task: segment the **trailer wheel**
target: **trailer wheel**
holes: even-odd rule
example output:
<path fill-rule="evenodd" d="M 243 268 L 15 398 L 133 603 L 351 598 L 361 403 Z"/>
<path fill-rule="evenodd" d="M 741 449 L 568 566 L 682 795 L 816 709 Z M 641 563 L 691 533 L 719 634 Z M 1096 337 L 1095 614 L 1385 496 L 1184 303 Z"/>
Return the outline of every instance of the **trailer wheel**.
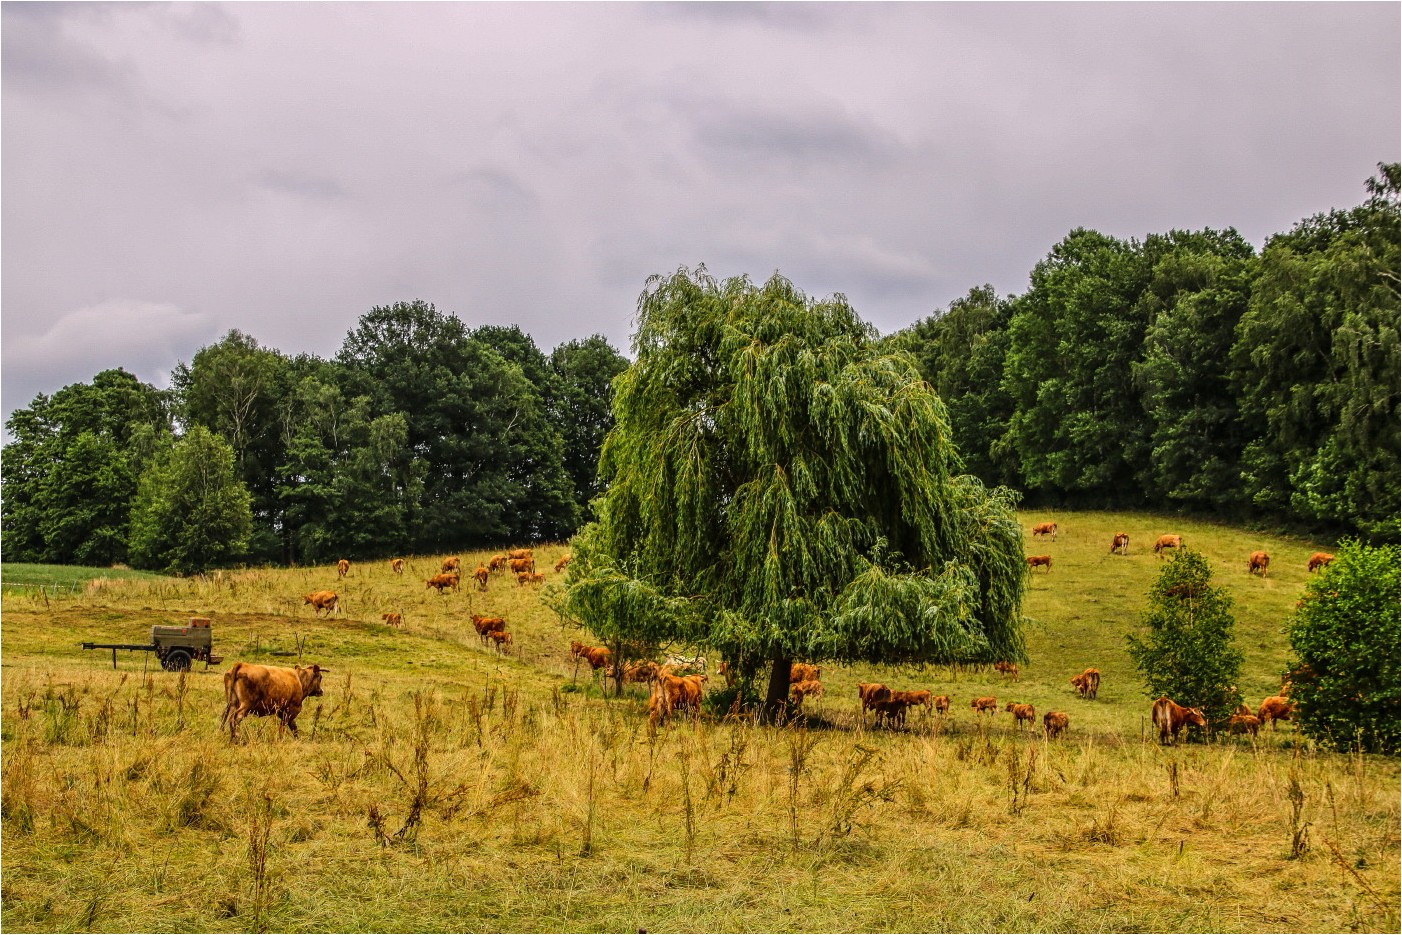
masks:
<path fill-rule="evenodd" d="M 185 671 L 190 669 L 191 665 L 191 657 L 189 653 L 183 650 L 176 649 L 169 652 L 166 655 L 161 661 L 162 668 L 168 671 Z"/>

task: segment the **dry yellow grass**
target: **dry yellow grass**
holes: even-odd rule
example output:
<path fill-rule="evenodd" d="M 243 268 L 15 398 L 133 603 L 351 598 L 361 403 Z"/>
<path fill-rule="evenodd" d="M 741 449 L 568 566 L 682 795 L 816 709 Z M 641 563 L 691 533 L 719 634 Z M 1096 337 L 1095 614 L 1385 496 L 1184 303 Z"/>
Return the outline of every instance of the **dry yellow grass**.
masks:
<path fill-rule="evenodd" d="M 1398 924 L 1398 763 L 1392 759 L 1319 753 L 1288 729 L 1265 739 L 1163 749 L 1138 739 L 1139 694 L 1119 675 L 1104 703 L 1080 703 L 1060 681 L 1074 661 L 1037 648 L 1084 628 L 1033 596 L 1034 658 L 1016 692 L 1073 713 L 1069 740 L 1017 736 L 1008 715 L 980 722 L 966 709 L 969 694 L 1002 689 L 996 674 L 824 669 L 830 691 L 815 708 L 826 729 L 784 730 L 705 720 L 649 732 L 638 694 L 612 701 L 573 687 L 568 641 L 581 637 L 540 604 L 540 591 L 495 577 L 487 593 L 434 594 L 423 585 L 442 557 L 413 558 L 401 579 L 385 563 L 359 563 L 338 583 L 333 567 L 227 573 L 205 581 L 109 582 L 59 603 L 6 596 L 3 637 L 3 927 L 9 931 L 1127 931 L 1395 931 Z M 301 740 L 281 735 L 269 719 L 245 721 L 246 742 L 235 746 L 217 731 L 227 661 L 291 664 L 298 653 L 333 670 L 300 717 Z M 210 615 L 226 666 L 181 676 L 150 669 L 150 657 L 81 652 L 79 640 L 140 641 L 149 624 Z M 913 718 L 908 732 L 861 730 L 848 686 L 875 674 L 903 685 L 955 686 L 956 709 L 948 720 Z M 509 657 L 479 644 L 469 613 L 504 615 L 516 641 Z M 315 619 L 300 594 L 325 587 L 342 593 L 345 615 Z M 1075 534 L 1061 534 L 1058 569 L 1075 592 Z M 553 563 L 564 547 L 537 548 L 539 567 Z M 379 615 L 402 612 L 406 630 L 385 628 Z M 1255 678 L 1267 680 L 1277 660 L 1268 657 Z M 1111 653 L 1110 637 L 1086 651 Z"/>

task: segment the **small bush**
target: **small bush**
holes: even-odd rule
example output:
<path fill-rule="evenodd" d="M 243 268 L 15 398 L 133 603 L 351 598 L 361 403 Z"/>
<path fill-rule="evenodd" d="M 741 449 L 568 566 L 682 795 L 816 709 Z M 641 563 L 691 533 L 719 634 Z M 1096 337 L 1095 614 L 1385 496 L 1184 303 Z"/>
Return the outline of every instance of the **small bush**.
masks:
<path fill-rule="evenodd" d="M 1152 697 L 1164 695 L 1181 705 L 1201 708 L 1210 722 L 1224 721 L 1241 698 L 1236 689 L 1243 654 L 1231 645 L 1234 619 L 1230 611 L 1232 602 L 1223 589 L 1212 587 L 1210 565 L 1202 554 L 1184 548 L 1173 557 L 1150 591 L 1148 611 L 1142 620 L 1149 632 L 1143 639 L 1133 634 L 1127 635 L 1128 651 Z"/>
<path fill-rule="evenodd" d="M 1402 679 L 1398 650 L 1402 629 L 1399 625 L 1399 549 L 1396 545 L 1374 548 L 1351 540 L 1340 545 L 1334 560 L 1308 582 L 1303 600 L 1286 629 L 1296 657 L 1291 690 L 1301 730 L 1318 742 L 1337 749 L 1359 748 L 1371 752 L 1395 754 L 1399 751 L 1399 683 Z"/>

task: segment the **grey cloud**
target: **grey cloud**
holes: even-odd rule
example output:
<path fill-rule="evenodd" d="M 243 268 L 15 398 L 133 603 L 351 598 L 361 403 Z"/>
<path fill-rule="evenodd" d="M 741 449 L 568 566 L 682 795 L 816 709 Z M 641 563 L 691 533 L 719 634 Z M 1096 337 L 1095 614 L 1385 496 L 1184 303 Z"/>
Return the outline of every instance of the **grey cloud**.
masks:
<path fill-rule="evenodd" d="M 78 91 L 94 91 L 110 97 L 120 97 L 134 87 L 136 72 L 131 62 L 104 55 L 93 47 L 69 35 L 68 25 L 76 19 L 102 19 L 108 14 L 97 4 L 37 3 L 7 2 L 0 6 L 0 20 L 3 24 L 3 34 L 0 38 L 0 74 L 7 86 L 41 94 L 60 94 Z"/>
<path fill-rule="evenodd" d="M 256 184 L 264 188 L 277 192 L 296 195 L 317 200 L 337 199 L 345 196 L 346 192 L 339 182 L 328 176 L 292 169 L 268 169 L 256 177 Z"/>
<path fill-rule="evenodd" d="M 827 164 L 874 169 L 890 163 L 900 153 L 899 142 L 872 121 L 854 118 L 835 107 L 822 109 L 811 105 L 797 111 L 739 105 L 729 102 L 712 102 L 694 115 L 693 126 L 697 144 L 714 158 L 751 164 L 775 164 L 790 168 Z"/>
<path fill-rule="evenodd" d="M 459 174 L 450 180 L 451 185 L 466 192 L 473 204 L 484 209 L 498 211 L 534 208 L 539 203 L 537 193 L 516 173 L 497 167 L 485 166 Z"/>
<path fill-rule="evenodd" d="M 810 31 L 826 29 L 834 22 L 838 8 L 836 4 L 809 2 L 716 2 L 694 2 L 684 0 L 677 2 L 645 5 L 644 9 L 656 16 L 688 20 L 703 21 L 720 25 L 741 27 L 757 24 L 798 31 Z"/>

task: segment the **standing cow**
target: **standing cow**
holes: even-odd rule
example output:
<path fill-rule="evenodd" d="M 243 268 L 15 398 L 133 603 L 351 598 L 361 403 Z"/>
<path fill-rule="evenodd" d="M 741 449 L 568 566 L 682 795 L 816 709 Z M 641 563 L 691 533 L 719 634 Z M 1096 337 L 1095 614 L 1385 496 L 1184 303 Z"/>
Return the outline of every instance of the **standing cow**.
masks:
<path fill-rule="evenodd" d="M 305 699 L 322 695 L 321 675 L 329 670 L 314 664 L 308 667 L 298 666 L 291 669 L 236 662 L 224 676 L 226 707 L 221 718 L 221 730 L 227 723 L 232 741 L 237 739 L 237 728 L 240 721 L 248 715 L 261 716 L 276 715 L 294 737 L 299 733 L 295 722 Z"/>
<path fill-rule="evenodd" d="M 1034 525 L 1032 534 L 1034 538 L 1041 535 L 1049 535 L 1052 541 L 1056 541 L 1057 525 L 1055 522 L 1047 522 Z"/>
<path fill-rule="evenodd" d="M 1122 555 L 1127 555 L 1129 546 L 1129 533 L 1119 532 L 1114 534 L 1110 551 L 1111 554 L 1118 553 Z"/>
<path fill-rule="evenodd" d="M 1161 695 L 1153 704 L 1151 711 L 1151 722 L 1159 730 L 1159 744 L 1167 744 L 1176 740 L 1187 725 L 1206 727 L 1206 720 L 1201 709 L 1181 706 Z"/>
<path fill-rule="evenodd" d="M 1253 574 L 1259 570 L 1262 578 L 1266 576 L 1270 560 L 1269 554 L 1264 551 L 1256 551 L 1250 554 L 1248 562 L 1248 573 Z"/>

